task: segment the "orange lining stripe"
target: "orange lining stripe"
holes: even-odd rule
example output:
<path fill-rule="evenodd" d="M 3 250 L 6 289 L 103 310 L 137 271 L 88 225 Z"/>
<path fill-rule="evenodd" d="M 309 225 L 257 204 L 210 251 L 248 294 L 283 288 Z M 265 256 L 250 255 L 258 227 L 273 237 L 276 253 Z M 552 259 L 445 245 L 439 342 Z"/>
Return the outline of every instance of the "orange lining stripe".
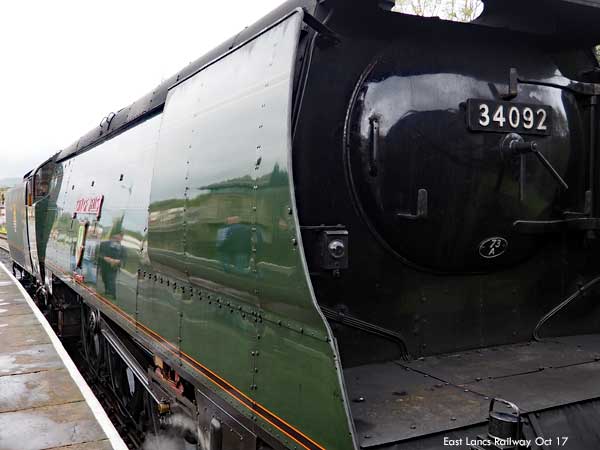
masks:
<path fill-rule="evenodd" d="M 82 288 L 111 308 L 117 313 L 135 326 L 140 328 L 145 334 L 151 337 L 172 354 L 177 357 L 183 355 L 222 382 L 226 386 L 239 394 L 254 406 L 257 406 L 265 411 L 284 424 L 292 430 L 312 444 L 318 449 L 323 450 L 327 450 L 325 448 L 265 407 L 261 405 L 210 369 L 205 366 L 186 353 L 181 351 L 166 339 L 154 331 L 148 328 L 138 321 L 134 319 L 128 314 L 112 302 L 84 284 L 75 282 L 76 285 Z M 245 407 L 257 415 L 280 431 L 307 450 L 312 449 L 255 409 L 249 407 L 246 403 L 229 391 L 225 389 L 204 373 L 186 361 L 187 365 L 210 381 Z M 71 279 L 71 276 L 61 268 L 47 261 L 47 265 L 53 267 Z M 173 350 L 168 349 L 164 344 L 173 349 Z"/>

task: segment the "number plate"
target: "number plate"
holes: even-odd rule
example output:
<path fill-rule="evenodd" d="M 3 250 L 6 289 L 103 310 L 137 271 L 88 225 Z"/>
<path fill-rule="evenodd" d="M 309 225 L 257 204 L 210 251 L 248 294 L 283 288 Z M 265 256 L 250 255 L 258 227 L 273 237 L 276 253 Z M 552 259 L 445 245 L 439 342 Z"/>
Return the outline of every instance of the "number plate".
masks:
<path fill-rule="evenodd" d="M 469 99 L 467 102 L 467 116 L 468 128 L 475 131 L 514 133 L 540 135 L 550 135 L 552 128 L 553 111 L 551 107 L 544 105 L 537 105 L 489 100 L 475 99 Z"/>

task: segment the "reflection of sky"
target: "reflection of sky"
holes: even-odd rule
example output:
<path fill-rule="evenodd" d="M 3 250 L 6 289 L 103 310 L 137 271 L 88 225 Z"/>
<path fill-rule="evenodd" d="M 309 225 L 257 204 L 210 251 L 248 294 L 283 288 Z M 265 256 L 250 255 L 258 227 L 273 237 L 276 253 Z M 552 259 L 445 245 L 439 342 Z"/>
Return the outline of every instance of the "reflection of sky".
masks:
<path fill-rule="evenodd" d="M 461 164 L 463 170 L 470 165 L 481 178 L 474 194 L 492 191 L 498 177 L 498 143 L 502 136 L 498 133 L 470 132 L 467 126 L 464 107 L 468 99 L 501 100 L 498 95 L 507 91 L 508 71 L 464 66 L 464 61 L 445 60 L 437 63 L 444 71 L 440 73 L 410 73 L 406 75 L 388 75 L 408 70 L 393 60 L 382 59 L 381 65 L 375 67 L 364 86 L 356 112 L 360 115 L 360 138 L 363 151 L 370 140 L 370 120 L 375 116 L 379 120 L 384 158 L 390 164 L 394 161 L 407 161 L 421 165 L 410 168 L 412 174 L 422 170 L 434 174 L 443 164 Z M 519 83 L 519 95 L 511 102 L 516 104 L 549 105 L 553 111 L 551 136 L 526 136 L 527 140 L 536 140 L 541 150 L 560 174 L 565 176 L 568 164 L 578 158 L 578 152 L 585 148 L 585 142 L 581 141 L 581 122 L 573 94 L 561 88 Z M 555 197 L 557 183 L 533 157 L 528 157 L 526 165 L 527 173 L 527 203 L 530 216 L 538 217 Z M 523 78 L 539 83 L 551 83 L 559 86 L 568 83 L 552 63 L 539 58 L 523 64 Z M 518 186 L 513 176 L 504 176 L 501 195 L 508 199 L 515 198 Z M 387 188 L 394 189 L 403 185 L 391 179 Z M 540 68 L 532 67 L 532 62 L 540 63 Z M 430 167 L 425 167 L 433 161 L 439 161 Z M 421 182 L 426 182 L 427 176 L 423 174 Z M 523 57 L 515 57 L 517 65 Z M 426 68 L 430 72 L 438 68 Z M 436 198 L 433 191 L 430 198 Z"/>
<path fill-rule="evenodd" d="M 186 185 L 191 187 L 190 196 L 207 194 L 205 187 L 212 184 L 248 176 L 255 178 L 272 169 L 281 150 L 282 144 L 288 139 L 286 127 L 281 126 L 281 121 L 289 116 L 288 107 L 290 67 L 279 62 L 284 60 L 281 46 L 252 42 L 214 65 L 207 68 L 175 88 L 169 95 L 161 127 L 158 161 L 153 181 L 152 202 L 183 197 Z M 267 70 L 250 70 L 251 65 L 257 65 L 257 61 L 276 62 L 267 66 Z M 265 166 L 255 170 L 259 155 Z"/>
<path fill-rule="evenodd" d="M 62 179 L 66 189 L 62 195 L 65 200 L 64 210 L 72 211 L 77 200 L 104 194 L 102 210 L 113 209 L 147 210 L 151 168 L 154 158 L 161 118 L 160 116 L 155 116 L 138 125 L 127 132 L 105 142 L 92 150 L 85 153 L 64 163 L 67 167 L 63 170 L 68 175 Z M 125 179 L 119 181 L 121 173 Z M 75 184 L 75 190 L 70 189 Z"/>
<path fill-rule="evenodd" d="M 450 73 L 437 73 L 406 76 L 391 76 L 381 81 L 367 83 L 367 93 L 365 97 L 365 110 L 362 126 L 364 131 L 369 128 L 369 118 L 375 115 L 380 118 L 380 131 L 385 136 L 393 126 L 404 117 L 410 114 L 423 112 L 443 110 L 449 112 L 457 113 L 460 104 L 470 98 L 478 98 L 491 99 L 495 97 L 488 81 L 476 79 L 465 75 Z M 563 90 L 554 88 L 520 84 L 520 94 L 514 101 L 518 103 L 541 103 L 551 106 L 555 112 L 555 133 L 565 137 L 568 133 L 566 122 L 566 114 L 563 103 Z M 507 88 L 503 85 L 498 85 L 497 89 L 503 92 Z M 552 82 L 554 77 L 538 80 L 545 82 Z"/>

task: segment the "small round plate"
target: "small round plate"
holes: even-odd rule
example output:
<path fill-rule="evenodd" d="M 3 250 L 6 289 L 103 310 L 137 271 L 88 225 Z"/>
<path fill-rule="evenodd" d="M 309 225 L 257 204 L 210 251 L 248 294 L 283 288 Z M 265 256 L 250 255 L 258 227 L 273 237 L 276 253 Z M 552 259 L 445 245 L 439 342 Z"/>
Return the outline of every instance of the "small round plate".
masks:
<path fill-rule="evenodd" d="M 501 237 L 491 237 L 482 241 L 479 246 L 479 252 L 480 256 L 486 259 L 491 259 L 496 258 L 500 256 L 505 253 L 508 247 L 508 241 Z"/>

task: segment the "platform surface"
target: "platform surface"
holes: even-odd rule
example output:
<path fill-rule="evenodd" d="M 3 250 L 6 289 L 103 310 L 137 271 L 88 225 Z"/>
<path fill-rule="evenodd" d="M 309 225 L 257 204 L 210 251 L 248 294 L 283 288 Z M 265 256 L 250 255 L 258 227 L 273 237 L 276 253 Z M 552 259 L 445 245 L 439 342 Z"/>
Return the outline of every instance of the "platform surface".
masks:
<path fill-rule="evenodd" d="M 59 449 L 80 450 L 120 450 L 126 447 L 62 346 L 39 311 L 0 263 L 0 450 L 42 450 Z"/>

